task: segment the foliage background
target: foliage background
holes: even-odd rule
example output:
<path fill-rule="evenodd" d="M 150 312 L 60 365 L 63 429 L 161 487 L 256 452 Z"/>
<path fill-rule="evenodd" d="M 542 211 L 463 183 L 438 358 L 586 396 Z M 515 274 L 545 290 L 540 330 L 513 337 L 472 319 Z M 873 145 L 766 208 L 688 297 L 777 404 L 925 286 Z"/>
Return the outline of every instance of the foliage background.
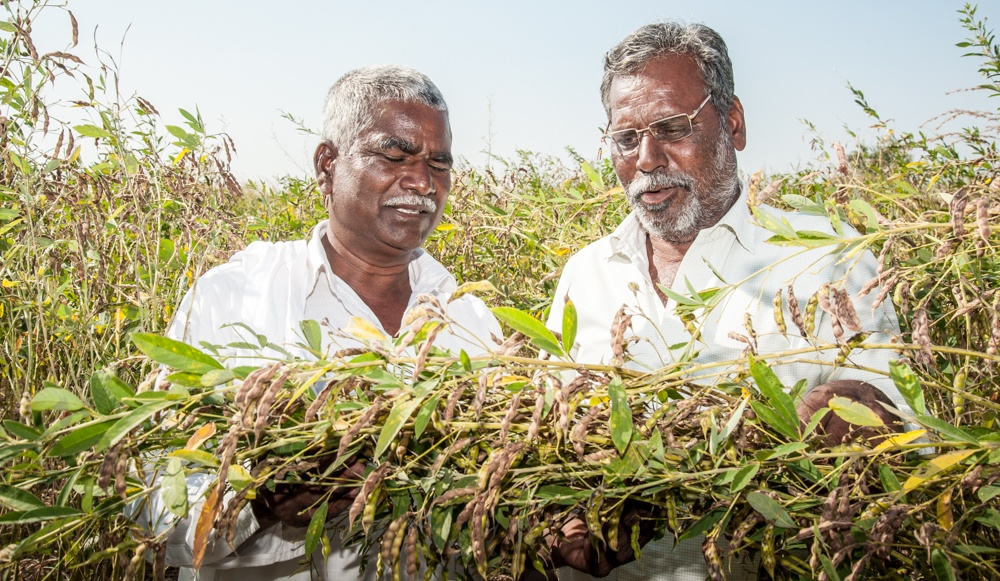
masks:
<path fill-rule="evenodd" d="M 239 182 L 228 170 L 235 143 L 206 127 L 198 112 L 182 111 L 183 125 L 165 125 L 154 105 L 136 97 L 116 94 L 117 71 L 104 65 L 92 70 L 70 53 L 39 54 L 31 41 L 30 25 L 41 6 L 13 4 L 0 26 L 2 141 L 0 145 L 0 396 L 1 438 L 11 443 L 24 439 L 26 430 L 40 433 L 59 417 L 32 409 L 31 400 L 46 387 L 60 387 L 89 398 L 92 371 L 105 370 L 133 386 L 146 380 L 150 366 L 128 339 L 133 332 L 161 332 L 172 317 L 172 309 L 195 278 L 253 240 L 300 238 L 323 215 L 314 183 L 310 177 L 286 176 L 276 186 Z M 877 143 L 829 144 L 829 160 L 793 174 L 749 177 L 751 199 L 825 212 L 860 229 L 881 261 L 884 284 L 896 306 L 904 329 L 901 345 L 909 346 L 930 410 L 939 418 L 976 436 L 995 432 L 999 399 L 996 381 L 1000 328 L 996 217 L 1000 212 L 1000 183 L 997 179 L 997 112 L 945 112 L 969 120 L 968 129 L 944 136 L 891 131 L 856 88 L 856 101 L 881 131 Z M 571 169 L 541 155 L 526 154 L 498 162 L 496 171 L 460 170 L 444 220 L 426 247 L 463 282 L 490 279 L 499 291 L 487 300 L 543 316 L 564 261 L 579 248 L 611 231 L 627 212 L 608 160 L 586 161 Z M 36 523 L 3 523 L 0 538 L 0 569 L 5 578 L 121 578 L 137 543 L 125 534 L 126 524 L 112 518 L 88 531 L 98 541 L 84 548 L 60 541 L 30 559 L 3 562 L 17 544 L 40 528 Z M 23 487 L 45 502 L 54 502 L 61 484 L 51 458 L 0 452 L 5 474 L 0 509 L 9 514 L 23 508 L 12 489 Z M 960 15 L 970 37 L 961 43 L 971 55 L 959 64 L 979 67 L 983 91 L 1000 97 L 1000 51 L 991 33 L 968 6 Z M 56 80 L 80 87 L 74 101 L 54 101 L 49 95 Z M 86 110 L 92 122 L 72 126 L 62 120 L 69 106 Z M 986 459 L 985 481 L 996 482 L 999 459 Z M 851 200 L 865 200 L 879 216 L 873 222 Z M 959 571 L 969 564 L 949 552 L 949 566 Z M 966 521 L 947 527 L 955 538 Z M 996 548 L 996 532 L 984 546 Z M 86 561 L 90 569 L 72 568 Z"/>

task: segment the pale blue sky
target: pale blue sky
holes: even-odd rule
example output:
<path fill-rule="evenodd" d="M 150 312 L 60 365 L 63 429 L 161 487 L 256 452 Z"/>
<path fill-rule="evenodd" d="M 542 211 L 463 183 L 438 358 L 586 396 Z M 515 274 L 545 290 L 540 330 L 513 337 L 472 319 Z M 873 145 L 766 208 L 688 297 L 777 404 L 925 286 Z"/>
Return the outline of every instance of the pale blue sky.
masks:
<path fill-rule="evenodd" d="M 848 140 L 843 126 L 862 132 L 870 125 L 845 86 L 849 82 L 864 91 L 870 103 L 899 130 L 915 130 L 933 116 L 955 108 L 997 110 L 984 92 L 946 94 L 978 84 L 978 60 L 960 57 L 963 51 L 954 45 L 966 37 L 956 11 L 963 3 L 944 0 L 805 2 L 721 2 L 680 0 L 558 3 L 541 1 L 293 2 L 178 0 L 157 3 L 120 0 L 81 0 L 70 5 L 80 24 L 80 46 L 73 50 L 92 65 L 94 39 L 119 62 L 123 94 L 137 93 L 157 106 L 166 124 L 182 124 L 176 108 L 199 109 L 211 130 L 229 132 L 240 153 L 233 167 L 240 179 L 260 179 L 288 173 L 307 174 L 317 138 L 299 135 L 279 113 L 285 110 L 317 129 L 322 99 L 329 85 L 347 70 L 367 64 L 398 63 L 421 69 L 440 87 L 450 105 L 455 155 L 479 166 L 486 164 L 485 150 L 509 157 L 518 149 L 564 157 L 567 145 L 589 159 L 596 156 L 605 119 L 598 95 L 603 53 L 626 34 L 645 23 L 666 18 L 703 22 L 719 31 L 727 41 L 735 67 L 736 91 L 745 105 L 749 144 L 739 158 L 743 171 L 786 171 L 815 158 L 802 118 L 815 123 L 824 141 Z M 56 11 L 33 27 L 40 50 L 63 50 L 69 38 L 68 18 Z M 978 11 L 992 29 L 1000 19 L 1000 2 L 983 2 Z"/>

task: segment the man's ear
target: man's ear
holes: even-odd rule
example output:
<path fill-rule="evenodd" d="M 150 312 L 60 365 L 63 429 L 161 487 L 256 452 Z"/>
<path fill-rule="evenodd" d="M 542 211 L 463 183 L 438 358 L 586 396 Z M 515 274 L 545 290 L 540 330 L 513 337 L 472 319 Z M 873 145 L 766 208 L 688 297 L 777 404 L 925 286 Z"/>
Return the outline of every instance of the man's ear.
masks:
<path fill-rule="evenodd" d="M 727 116 L 728 129 L 731 135 L 734 147 L 738 151 L 742 151 L 746 145 L 746 127 L 743 107 L 738 97 L 734 96 L 732 105 Z"/>
<path fill-rule="evenodd" d="M 314 154 L 314 167 L 316 174 L 317 183 L 321 192 L 325 197 L 330 195 L 338 150 L 332 143 L 324 141 L 317 148 Z"/>

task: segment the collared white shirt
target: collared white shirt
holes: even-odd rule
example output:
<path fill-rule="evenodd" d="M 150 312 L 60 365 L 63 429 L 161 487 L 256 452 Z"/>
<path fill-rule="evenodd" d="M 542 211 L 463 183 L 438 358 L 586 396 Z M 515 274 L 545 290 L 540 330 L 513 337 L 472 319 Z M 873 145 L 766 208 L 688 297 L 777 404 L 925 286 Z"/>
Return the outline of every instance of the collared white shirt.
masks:
<path fill-rule="evenodd" d="M 694 342 L 676 312 L 675 300 L 661 301 L 650 277 L 645 232 L 635 214 L 630 214 L 612 234 L 584 248 L 566 263 L 552 304 L 548 327 L 561 331 L 565 300 L 572 300 L 578 315 L 578 330 L 571 356 L 579 363 L 606 364 L 612 362 L 611 329 L 616 313 L 624 306 L 633 317 L 625 340 L 636 339 L 627 348 L 626 367 L 651 372 L 693 356 L 689 361 L 705 364 L 720 363 L 688 376 L 693 382 L 712 384 L 740 369 L 725 363 L 741 358 L 748 345 L 734 336 L 750 337 L 744 321 L 750 317 L 759 355 L 812 347 L 793 323 L 787 307 L 787 287 L 791 283 L 803 313 L 809 299 L 825 282 L 847 291 L 870 343 L 886 343 L 900 332 L 891 302 L 873 305 L 878 289 L 859 299 L 859 290 L 877 274 L 875 257 L 867 250 L 848 255 L 831 254 L 832 246 L 808 249 L 766 243 L 773 234 L 753 221 L 744 194 L 715 226 L 702 230 L 684 256 L 670 290 L 684 296 L 714 288 L 729 288 L 713 310 L 696 312 L 702 338 Z M 831 366 L 839 349 L 827 349 L 787 357 L 768 363 L 786 387 L 806 378 L 809 388 L 835 379 L 860 379 L 878 386 L 900 409 L 907 409 L 901 395 L 887 376 L 889 360 L 897 357 L 892 350 L 853 350 L 847 360 L 849 366 Z M 702 580 L 708 575 L 698 538 L 671 549 L 671 538 L 647 545 L 641 560 L 616 569 L 607 579 L 615 581 Z M 794 229 L 834 233 L 828 218 L 764 208 L 779 220 L 786 219 Z M 820 344 L 835 342 L 829 315 L 820 308 L 816 316 L 816 335 Z M 774 296 L 783 291 L 786 332 L 780 331 L 774 315 Z M 570 569 L 562 569 L 560 580 L 591 579 Z M 858 234 L 845 226 L 845 239 Z M 858 368 L 881 370 L 881 374 Z M 845 329 L 845 339 L 854 333 Z"/>
<path fill-rule="evenodd" d="M 322 242 L 327 226 L 326 220 L 314 228 L 309 240 L 271 243 L 255 242 L 200 278 L 182 302 L 166 335 L 199 347 L 204 342 L 221 347 L 219 354 L 229 366 L 267 364 L 265 357 L 288 358 L 273 348 L 249 348 L 258 344 L 257 333 L 297 357 L 314 358 L 298 344 L 306 343 L 299 322 L 310 319 L 321 323 L 323 351 L 329 352 L 362 345 L 358 340 L 338 332 L 348 326 L 353 316 L 363 319 L 388 336 L 375 314 L 350 286 L 332 272 Z M 334 550 L 326 564 L 314 556 L 312 570 L 295 571 L 304 555 L 304 530 L 276 524 L 262 531 L 248 506 L 237 518 L 235 552 L 222 539 L 211 544 L 199 572 L 182 568 L 180 579 L 259 581 L 282 579 L 294 580 L 375 580 L 373 559 L 362 577 L 356 547 L 343 548 L 333 539 Z M 457 284 L 444 267 L 421 249 L 409 265 L 411 292 L 407 310 L 417 304 L 417 295 L 432 294 L 446 309 L 450 325 L 436 337 L 435 345 L 457 353 L 461 348 L 471 356 L 482 355 L 502 341 L 502 330 L 485 303 L 470 294 L 448 301 Z M 134 519 L 159 534 L 169 530 L 167 563 L 183 567 L 192 564 L 194 530 L 205 495 L 215 480 L 214 475 L 195 473 L 188 477 L 189 504 L 193 507 L 187 519 L 177 520 L 167 509 L 159 493 L 152 494 L 147 504 L 129 507 Z"/>

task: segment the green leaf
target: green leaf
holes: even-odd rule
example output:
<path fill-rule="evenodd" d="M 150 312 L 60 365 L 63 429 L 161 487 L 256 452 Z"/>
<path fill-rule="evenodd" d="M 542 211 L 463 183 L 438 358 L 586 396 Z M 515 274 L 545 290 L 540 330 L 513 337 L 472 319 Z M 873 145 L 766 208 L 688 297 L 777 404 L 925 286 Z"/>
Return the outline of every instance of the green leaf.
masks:
<path fill-rule="evenodd" d="M 884 488 L 888 492 L 897 492 L 902 490 L 902 486 L 897 477 L 890 466 L 883 464 L 879 465 L 879 472 L 880 480 Z"/>
<path fill-rule="evenodd" d="M 1000 512 L 992 508 L 988 508 L 983 515 L 975 517 L 975 520 L 980 523 L 991 527 L 1000 531 Z"/>
<path fill-rule="evenodd" d="M 45 503 L 28 491 L 5 484 L 0 484 L 0 505 L 15 511 L 26 511 L 46 507 Z"/>
<path fill-rule="evenodd" d="M 211 357 L 188 344 L 151 333 L 133 333 L 130 338 L 139 350 L 156 362 L 182 372 L 198 374 L 203 374 L 214 369 L 223 369 L 222 365 Z"/>
<path fill-rule="evenodd" d="M 993 498 L 1000 494 L 1000 486 L 986 485 L 980 488 L 977 492 L 977 496 L 982 503 L 986 503 Z"/>
<path fill-rule="evenodd" d="M 754 206 L 752 209 L 753 216 L 761 226 L 775 234 L 789 240 L 793 240 L 797 238 L 796 232 L 789 222 L 783 217 L 779 219 L 761 206 Z"/>
<path fill-rule="evenodd" d="M 385 422 L 377 442 L 374 454 L 372 459 L 376 460 L 380 458 L 383 453 L 393 441 L 403 426 L 415 409 L 421 404 L 421 398 L 415 398 L 403 401 L 396 400 Z"/>
<path fill-rule="evenodd" d="M 956 581 L 956 577 L 955 572 L 945 552 L 939 548 L 935 548 L 931 553 L 931 562 L 937 581 Z"/>
<path fill-rule="evenodd" d="M 71 456 L 94 447 L 98 443 L 102 437 L 116 421 L 114 420 L 109 420 L 79 427 L 68 434 L 59 439 L 50 451 L 50 455 L 57 457 L 64 457 Z"/>
<path fill-rule="evenodd" d="M 979 445 L 979 441 L 964 430 L 945 421 L 934 417 L 923 415 L 918 415 L 915 420 L 920 424 L 931 429 L 948 438 L 954 440 L 963 441 L 975 445 Z"/>
<path fill-rule="evenodd" d="M 73 127 L 81 137 L 90 138 L 109 138 L 113 137 L 112 133 L 104 129 L 91 124 L 87 124 L 83 125 L 78 125 Z"/>
<path fill-rule="evenodd" d="M 884 426 L 884 422 L 873 410 L 861 403 L 842 397 L 835 397 L 830 399 L 828 404 L 830 408 L 835 414 L 848 423 L 859 426 L 878 427 Z"/>
<path fill-rule="evenodd" d="M 182 461 L 177 458 L 170 458 L 161 481 L 162 496 L 168 510 L 179 518 L 186 518 L 188 511 L 188 495 L 186 479 Z"/>
<path fill-rule="evenodd" d="M 307 344 L 310 350 L 317 354 L 321 353 L 322 345 L 321 337 L 322 339 L 321 329 L 319 323 L 314 320 L 304 320 L 300 322 L 300 329 Z"/>
<path fill-rule="evenodd" d="M 566 354 L 570 353 L 573 347 L 577 333 L 578 321 L 578 314 L 572 301 L 567 299 L 564 308 L 562 324 L 562 347 Z"/>
<path fill-rule="evenodd" d="M 435 409 L 436 409 L 440 399 L 440 395 L 435 395 L 435 396 L 427 400 L 422 406 L 415 419 L 414 426 L 414 438 L 419 438 L 424 431 Z"/>
<path fill-rule="evenodd" d="M 443 550 L 447 546 L 452 524 L 452 510 L 447 508 L 435 508 L 431 510 L 430 521 L 432 540 L 439 550 Z"/>
<path fill-rule="evenodd" d="M 625 389 L 620 379 L 616 377 L 608 384 L 608 393 L 611 405 L 611 411 L 609 423 L 612 440 L 619 453 L 624 453 L 631 440 L 633 429 L 632 414 Z"/>
<path fill-rule="evenodd" d="M 224 384 L 229 382 L 236 378 L 236 374 L 232 370 L 226 369 L 215 369 L 207 372 L 202 375 L 198 383 L 203 387 L 214 387 L 218 385 Z"/>
<path fill-rule="evenodd" d="M 471 360 L 469 356 L 464 349 L 461 349 L 459 353 L 460 361 L 462 366 L 466 372 L 472 372 L 472 364 Z"/>
<path fill-rule="evenodd" d="M 317 509 L 312 516 L 307 528 L 305 542 L 305 555 L 312 555 L 319 544 L 321 536 L 325 534 L 325 526 L 328 509 L 328 504 L 325 500 Z"/>
<path fill-rule="evenodd" d="M 746 487 L 756 475 L 761 465 L 757 463 L 751 463 L 744 466 L 738 470 L 733 478 L 731 485 L 731 492 L 735 493 Z"/>
<path fill-rule="evenodd" d="M 57 497 L 55 505 L 58 506 L 69 506 L 70 496 L 76 486 L 77 481 L 86 467 L 86 465 L 81 465 L 72 475 L 65 480 Z"/>
<path fill-rule="evenodd" d="M 108 448 L 114 445 L 123 437 L 146 420 L 155 413 L 172 406 L 177 402 L 167 401 L 148 403 L 133 410 L 120 419 L 103 435 L 96 447 L 100 450 Z"/>
<path fill-rule="evenodd" d="M 562 357 L 566 354 L 560 346 L 553 333 L 542 323 L 528 314 L 512 307 L 496 307 L 492 309 L 495 316 L 513 329 L 525 335 L 537 346 L 554 355 Z"/>
<path fill-rule="evenodd" d="M 797 437 L 799 421 L 795 406 L 791 398 L 784 390 L 784 386 L 766 363 L 757 360 L 750 356 L 750 370 L 758 389 L 775 411 L 789 426 L 793 426 L 795 435 L 789 437 Z"/>
<path fill-rule="evenodd" d="M 32 411 L 60 410 L 67 411 L 77 410 L 86 408 L 86 406 L 79 397 L 65 389 L 53 387 L 47 387 L 36 393 L 31 402 L 31 407 Z"/>
<path fill-rule="evenodd" d="M 751 401 L 750 405 L 758 417 L 764 424 L 790 439 L 794 440 L 799 437 L 797 427 L 790 424 L 768 404 L 764 402 L 755 401 Z"/>
<path fill-rule="evenodd" d="M 0 524 L 26 524 L 38 522 L 43 522 L 60 518 L 71 517 L 82 515 L 83 513 L 77 509 L 66 507 L 44 507 L 23 511 L 11 512 L 0 516 Z"/>
<path fill-rule="evenodd" d="M 922 387 L 919 380 L 912 370 L 909 366 L 896 360 L 889 361 L 890 367 L 890 377 L 908 405 L 916 414 L 923 415 L 927 414 Z"/>
<path fill-rule="evenodd" d="M 726 512 L 726 508 L 718 508 L 711 511 L 678 536 L 677 542 L 679 542 L 696 537 L 711 529 L 715 524 L 725 516 Z"/>
<path fill-rule="evenodd" d="M 105 415 L 113 413 L 118 408 L 123 398 L 134 396 L 134 391 L 117 377 L 105 370 L 98 370 L 91 375 L 91 394 L 98 412 Z"/>
<path fill-rule="evenodd" d="M 747 494 L 747 500 L 752 507 L 766 519 L 779 527 L 786 528 L 796 528 L 797 526 L 795 522 L 781 505 L 774 499 L 760 492 L 754 491 Z"/>
<path fill-rule="evenodd" d="M 3 420 L 3 425 L 5 429 L 18 438 L 31 441 L 37 440 L 41 435 L 41 431 L 34 428 L 13 420 Z"/>
<path fill-rule="evenodd" d="M 8 461 L 19 456 L 26 451 L 30 450 L 34 451 L 38 449 L 38 444 L 27 443 L 25 444 L 17 444 L 0 446 L 0 467 Z"/>

